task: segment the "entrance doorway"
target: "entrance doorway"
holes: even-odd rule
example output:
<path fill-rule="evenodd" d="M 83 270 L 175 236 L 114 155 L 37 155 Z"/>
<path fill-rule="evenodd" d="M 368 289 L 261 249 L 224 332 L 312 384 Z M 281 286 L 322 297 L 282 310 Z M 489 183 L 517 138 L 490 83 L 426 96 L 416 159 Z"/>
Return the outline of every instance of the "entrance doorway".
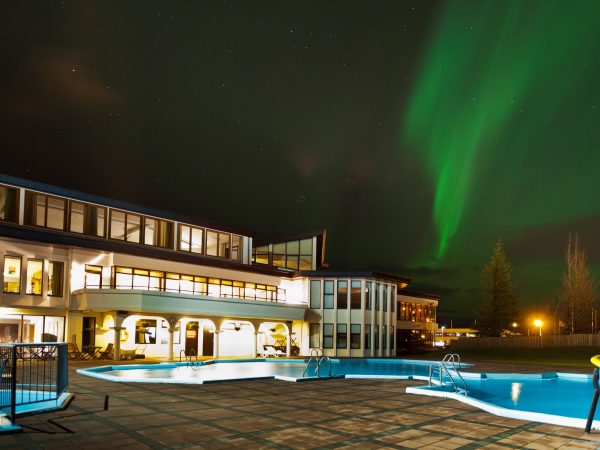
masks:
<path fill-rule="evenodd" d="M 95 346 L 95 341 L 96 317 L 83 317 L 82 343 L 82 347 L 91 347 Z"/>
<path fill-rule="evenodd" d="M 186 327 L 185 354 L 186 356 L 193 355 L 198 355 L 198 338 L 199 322 L 187 322 Z"/>
<path fill-rule="evenodd" d="M 211 332 L 209 327 L 205 326 L 203 329 L 203 345 L 202 356 L 213 356 L 214 342 L 214 332 Z"/>

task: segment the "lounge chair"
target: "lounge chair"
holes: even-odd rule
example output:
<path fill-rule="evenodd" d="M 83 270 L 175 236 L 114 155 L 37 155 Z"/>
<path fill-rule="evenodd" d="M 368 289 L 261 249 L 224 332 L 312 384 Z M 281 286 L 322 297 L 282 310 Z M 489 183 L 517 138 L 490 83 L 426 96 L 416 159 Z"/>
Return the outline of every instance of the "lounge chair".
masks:
<path fill-rule="evenodd" d="M 122 349 L 120 353 L 121 359 L 122 360 L 132 360 L 135 358 L 136 350 L 137 349 L 132 349 L 126 350 L 128 349 Z"/>
<path fill-rule="evenodd" d="M 75 360 L 86 360 L 91 359 L 90 355 L 86 353 L 80 351 L 77 345 L 78 344 L 71 342 L 73 343 L 68 343 L 68 359 Z"/>
<path fill-rule="evenodd" d="M 135 348 L 134 359 L 144 359 L 145 357 L 146 344 L 142 344 L 144 345 L 139 345 Z"/>
<path fill-rule="evenodd" d="M 262 356 L 267 357 L 273 357 L 286 356 L 285 352 L 275 348 L 273 345 L 265 345 L 263 348 Z"/>
<path fill-rule="evenodd" d="M 106 349 L 98 352 L 96 358 L 105 360 L 112 359 L 113 357 L 114 344 L 112 343 L 108 343 Z"/>

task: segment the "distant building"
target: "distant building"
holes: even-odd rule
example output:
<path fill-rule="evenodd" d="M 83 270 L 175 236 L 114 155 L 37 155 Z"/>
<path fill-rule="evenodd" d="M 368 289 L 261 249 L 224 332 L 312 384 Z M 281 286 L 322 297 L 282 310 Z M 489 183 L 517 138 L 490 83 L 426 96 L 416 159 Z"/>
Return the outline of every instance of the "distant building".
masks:
<path fill-rule="evenodd" d="M 248 231 L 165 211 L 160 211 L 0 174 L 0 267 L 3 290 L 0 296 L 0 342 L 69 341 L 90 352 L 113 343 L 115 359 L 119 358 L 123 349 L 143 348 L 146 355 L 172 357 L 182 352 L 215 357 L 226 355 L 255 356 L 271 345 L 287 354 L 310 355 L 312 348 L 322 348 L 327 356 L 393 356 L 406 333 L 432 343 L 438 297 L 403 290 L 411 280 L 402 276 L 374 271 L 348 272 L 329 270 L 325 263 L 325 231 L 301 234 L 284 238 L 258 241 Z"/>
<path fill-rule="evenodd" d="M 473 329 L 469 328 L 446 328 L 444 327 L 436 329 L 435 334 L 435 346 L 446 346 L 450 345 L 454 341 L 460 339 L 477 337 L 478 330 Z"/>

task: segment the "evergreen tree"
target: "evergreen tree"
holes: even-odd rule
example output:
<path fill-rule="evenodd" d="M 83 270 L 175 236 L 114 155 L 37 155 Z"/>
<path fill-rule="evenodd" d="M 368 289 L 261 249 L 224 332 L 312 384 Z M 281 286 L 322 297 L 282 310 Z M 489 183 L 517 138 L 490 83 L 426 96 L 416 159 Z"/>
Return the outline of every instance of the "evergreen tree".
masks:
<path fill-rule="evenodd" d="M 501 332 L 510 328 L 510 324 L 515 320 L 518 311 L 516 297 L 514 293 L 514 285 L 511 279 L 512 267 L 506 258 L 501 240 L 499 238 L 495 246 L 488 264 L 482 269 L 481 285 L 483 296 L 483 302 L 479 314 L 478 328 L 482 336 L 500 336 Z"/>
<path fill-rule="evenodd" d="M 566 271 L 563 277 L 562 288 L 560 294 L 560 302 L 561 318 L 569 333 L 591 333 L 596 331 L 594 312 L 594 308 L 597 298 L 597 281 L 590 276 L 585 251 L 579 242 L 578 234 L 569 234 L 567 246 L 565 253 Z"/>

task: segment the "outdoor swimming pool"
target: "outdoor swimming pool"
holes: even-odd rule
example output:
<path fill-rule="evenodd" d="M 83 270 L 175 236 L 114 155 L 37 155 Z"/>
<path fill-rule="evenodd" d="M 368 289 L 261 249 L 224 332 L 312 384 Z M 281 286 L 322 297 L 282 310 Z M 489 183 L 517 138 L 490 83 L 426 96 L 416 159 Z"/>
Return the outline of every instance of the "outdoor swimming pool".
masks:
<path fill-rule="evenodd" d="M 274 378 L 289 381 L 301 381 L 309 379 L 315 379 L 315 367 L 312 363 L 304 378 L 303 373 L 308 362 L 304 360 L 224 360 L 192 366 L 186 363 L 143 365 L 107 366 L 76 370 L 81 374 L 113 381 L 195 384 L 239 380 Z M 402 378 L 427 379 L 429 367 L 433 362 L 427 361 L 370 359 L 343 360 L 332 359 L 331 364 L 331 374 L 336 377 L 353 376 L 372 376 L 380 378 Z M 329 368 L 328 364 L 323 364 L 320 370 L 321 378 L 328 376 Z"/>
<path fill-rule="evenodd" d="M 460 371 L 467 384 L 468 395 L 458 394 L 450 384 L 445 383 L 441 386 L 407 387 L 408 393 L 456 399 L 500 416 L 584 428 L 593 392 L 591 375 L 559 373 L 533 374 L 501 374 L 464 372 Z M 289 381 L 315 380 L 314 367 L 303 377 L 307 360 L 254 360 L 241 360 L 209 361 L 193 367 L 184 363 L 143 364 L 133 365 L 106 366 L 76 370 L 80 374 L 112 381 L 128 382 L 199 384 L 241 380 L 266 379 L 277 379 Z M 331 359 L 331 371 L 333 377 L 358 378 L 377 378 L 429 380 L 429 367 L 439 362 L 427 361 L 379 359 Z M 321 369 L 321 377 L 327 378 L 329 368 L 326 364 Z M 600 429 L 600 420 L 594 420 L 593 429 Z M 462 368 L 469 368 L 469 364 L 462 364 Z"/>
<path fill-rule="evenodd" d="M 460 372 L 468 385 L 468 395 L 457 394 L 449 385 L 439 386 L 407 387 L 407 392 L 417 394 L 457 399 L 462 402 L 470 404 L 491 413 L 501 416 L 575 427 L 584 428 L 594 391 L 591 375 L 561 373 L 525 374 L 473 373 Z M 600 420 L 594 420 L 593 429 L 600 429 Z M 600 417 L 598 412 L 595 417 Z"/>

